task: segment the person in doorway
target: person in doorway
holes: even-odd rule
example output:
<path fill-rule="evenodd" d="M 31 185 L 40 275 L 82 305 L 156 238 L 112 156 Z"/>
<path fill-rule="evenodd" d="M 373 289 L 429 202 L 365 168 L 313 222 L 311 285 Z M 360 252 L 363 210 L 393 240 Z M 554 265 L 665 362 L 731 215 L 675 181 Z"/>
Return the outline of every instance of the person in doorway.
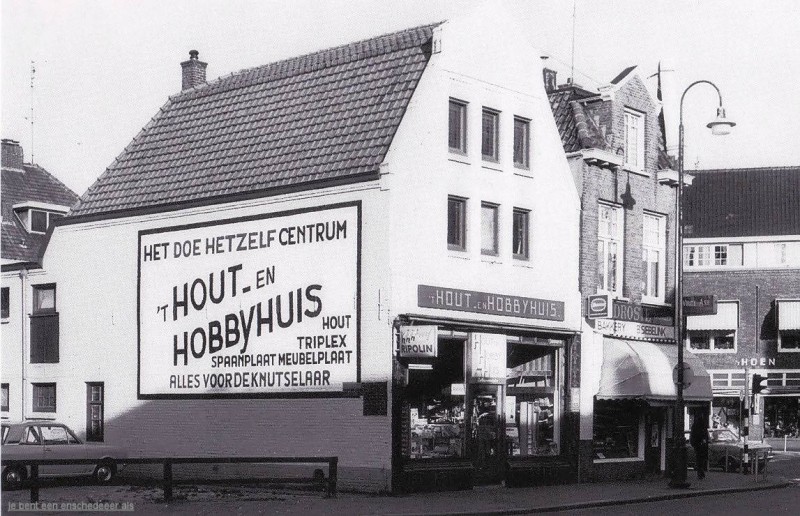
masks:
<path fill-rule="evenodd" d="M 694 419 L 690 433 L 690 442 L 695 451 L 696 463 L 695 468 L 697 472 L 698 479 L 704 479 L 708 461 L 708 431 L 705 419 L 702 415 L 697 415 Z"/>

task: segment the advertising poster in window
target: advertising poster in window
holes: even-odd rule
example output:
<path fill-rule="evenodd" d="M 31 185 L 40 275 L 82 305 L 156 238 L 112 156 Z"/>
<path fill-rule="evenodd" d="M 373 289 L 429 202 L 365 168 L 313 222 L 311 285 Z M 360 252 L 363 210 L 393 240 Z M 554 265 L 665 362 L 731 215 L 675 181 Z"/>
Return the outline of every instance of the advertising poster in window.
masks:
<path fill-rule="evenodd" d="M 359 340 L 360 202 L 244 218 L 139 232 L 139 398 L 271 397 L 342 394 L 343 383 L 360 381 Z"/>

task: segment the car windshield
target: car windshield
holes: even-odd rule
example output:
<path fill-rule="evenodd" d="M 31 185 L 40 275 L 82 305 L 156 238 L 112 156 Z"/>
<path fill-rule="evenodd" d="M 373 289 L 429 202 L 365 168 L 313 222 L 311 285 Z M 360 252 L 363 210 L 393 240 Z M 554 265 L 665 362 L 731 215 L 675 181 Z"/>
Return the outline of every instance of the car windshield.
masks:
<path fill-rule="evenodd" d="M 718 431 L 713 431 L 711 434 L 711 441 L 716 442 L 739 442 L 739 437 L 729 430 L 720 430 Z"/>

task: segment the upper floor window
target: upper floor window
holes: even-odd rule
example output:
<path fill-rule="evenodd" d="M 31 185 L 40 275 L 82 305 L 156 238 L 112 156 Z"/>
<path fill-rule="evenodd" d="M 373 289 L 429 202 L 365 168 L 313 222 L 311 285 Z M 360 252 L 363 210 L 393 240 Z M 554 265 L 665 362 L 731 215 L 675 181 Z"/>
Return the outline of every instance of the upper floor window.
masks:
<path fill-rule="evenodd" d="M 9 383 L 2 383 L 1 387 L 2 393 L 2 403 L 0 407 L 0 411 L 7 412 L 9 411 Z"/>
<path fill-rule="evenodd" d="M 623 263 L 623 211 L 621 207 L 607 204 L 600 204 L 598 218 L 599 222 L 598 233 L 598 290 L 616 293 L 621 292 Z"/>
<path fill-rule="evenodd" d="M 0 291 L 1 309 L 1 318 L 6 319 L 10 316 L 10 292 L 9 287 L 3 287 Z"/>
<path fill-rule="evenodd" d="M 27 202 L 25 203 L 17 204 L 13 206 L 14 211 L 26 230 L 31 233 L 46 233 L 49 227 L 58 219 L 64 216 L 68 211 L 68 207 L 36 202 Z"/>
<path fill-rule="evenodd" d="M 720 301 L 717 307 L 717 314 L 713 315 L 691 316 L 687 317 L 687 331 L 689 339 L 689 347 L 692 351 L 699 352 L 736 353 L 736 340 L 738 329 L 738 301 Z"/>
<path fill-rule="evenodd" d="M 452 196 L 448 198 L 447 227 L 447 240 L 449 249 L 462 251 L 466 249 L 466 199 Z"/>
<path fill-rule="evenodd" d="M 59 316 L 56 310 L 56 286 L 52 284 L 33 286 L 33 305 L 30 320 L 30 363 L 59 363 Z"/>
<path fill-rule="evenodd" d="M 514 117 L 514 124 L 513 160 L 515 165 L 526 168 L 530 167 L 529 166 L 530 126 L 530 121 L 519 117 Z"/>
<path fill-rule="evenodd" d="M 452 151 L 467 154 L 467 104 L 461 101 L 451 99 L 449 102 L 449 149 Z"/>
<path fill-rule="evenodd" d="M 625 165 L 636 170 L 644 170 L 644 114 L 631 110 L 626 109 L 624 115 L 624 149 Z"/>
<path fill-rule="evenodd" d="M 685 267 L 738 266 L 742 265 L 742 244 L 703 244 L 701 245 L 685 245 L 683 254 L 684 264 Z"/>
<path fill-rule="evenodd" d="M 498 255 L 498 206 L 490 203 L 482 203 L 481 208 L 481 250 L 482 254 L 491 255 Z"/>
<path fill-rule="evenodd" d="M 499 143 L 499 112 L 485 107 L 482 112 L 482 143 L 481 150 L 483 159 L 493 161 L 498 161 L 499 157 L 498 151 Z"/>
<path fill-rule="evenodd" d="M 643 223 L 643 269 L 642 296 L 651 300 L 660 301 L 664 300 L 666 229 L 666 217 L 650 214 L 644 214 Z"/>
<path fill-rule="evenodd" d="M 529 211 L 518 208 L 514 208 L 513 215 L 512 229 L 513 233 L 512 241 L 513 253 L 514 258 L 523 259 L 529 259 Z"/>
<path fill-rule="evenodd" d="M 800 352 L 800 300 L 777 300 L 778 316 L 778 351 L 795 352 Z"/>

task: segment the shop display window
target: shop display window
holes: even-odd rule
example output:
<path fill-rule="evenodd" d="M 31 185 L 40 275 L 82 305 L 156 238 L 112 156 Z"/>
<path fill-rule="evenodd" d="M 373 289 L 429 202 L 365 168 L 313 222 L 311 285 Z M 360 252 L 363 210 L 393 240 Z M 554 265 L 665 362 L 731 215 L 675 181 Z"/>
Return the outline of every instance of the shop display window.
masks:
<path fill-rule="evenodd" d="M 440 339 L 437 358 L 408 364 L 408 381 L 406 389 L 406 416 L 408 420 L 408 439 L 407 456 L 413 459 L 460 458 L 465 456 L 465 393 L 464 344 L 463 340 L 454 340 Z"/>
<path fill-rule="evenodd" d="M 557 395 L 558 350 L 548 347 L 523 344 L 508 344 L 507 358 L 506 421 L 506 444 L 509 457 L 555 455 L 559 454 L 559 437 L 558 426 L 560 419 L 560 405 Z"/>
<path fill-rule="evenodd" d="M 767 437 L 800 437 L 800 400 L 796 397 L 776 397 L 766 396 L 764 399 L 764 435 Z"/>
<path fill-rule="evenodd" d="M 712 413 L 711 428 L 716 429 L 728 429 L 738 435 L 740 434 L 742 408 L 743 402 L 737 397 L 715 397 L 712 402 Z"/>
<path fill-rule="evenodd" d="M 643 430 L 642 419 L 643 407 L 635 401 L 627 400 L 596 400 L 594 406 L 594 426 L 593 445 L 594 459 L 641 458 L 640 448 Z"/>

